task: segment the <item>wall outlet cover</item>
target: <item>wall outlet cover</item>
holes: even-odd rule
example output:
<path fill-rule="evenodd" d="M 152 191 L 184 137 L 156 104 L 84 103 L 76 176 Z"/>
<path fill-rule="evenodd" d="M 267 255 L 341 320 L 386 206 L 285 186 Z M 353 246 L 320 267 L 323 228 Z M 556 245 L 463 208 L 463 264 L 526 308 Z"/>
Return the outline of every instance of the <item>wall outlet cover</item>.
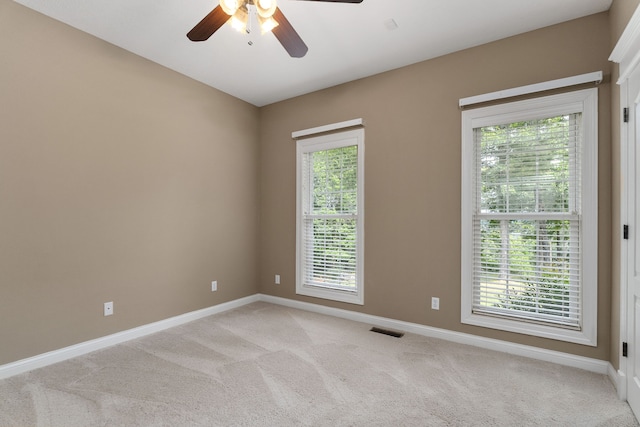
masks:
<path fill-rule="evenodd" d="M 105 302 L 104 305 L 104 316 L 108 316 L 113 315 L 113 302 Z"/>

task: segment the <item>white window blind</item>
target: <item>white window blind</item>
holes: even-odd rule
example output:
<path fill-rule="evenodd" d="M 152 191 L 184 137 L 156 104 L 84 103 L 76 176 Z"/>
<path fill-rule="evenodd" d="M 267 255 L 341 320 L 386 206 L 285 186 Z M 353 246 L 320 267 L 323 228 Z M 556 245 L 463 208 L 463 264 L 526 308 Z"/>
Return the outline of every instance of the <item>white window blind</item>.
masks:
<path fill-rule="evenodd" d="M 304 215 L 303 258 L 304 284 L 312 286 L 321 286 L 349 291 L 356 291 L 357 225 L 358 215 L 357 192 L 357 167 L 358 149 L 357 145 L 305 153 L 303 159 L 303 182 L 306 187 L 303 191 Z"/>
<path fill-rule="evenodd" d="M 463 323 L 594 346 L 597 345 L 597 270 L 598 258 L 597 235 L 598 166 L 597 143 L 597 89 L 587 89 L 478 108 L 462 112 L 462 186 L 461 319 Z"/>
<path fill-rule="evenodd" d="M 571 328 L 580 328 L 581 266 L 580 240 L 581 136 L 581 112 L 533 120 L 474 128 L 475 212 L 473 222 L 474 244 L 474 275 L 473 312 L 515 317 L 525 320 L 556 324 Z"/>

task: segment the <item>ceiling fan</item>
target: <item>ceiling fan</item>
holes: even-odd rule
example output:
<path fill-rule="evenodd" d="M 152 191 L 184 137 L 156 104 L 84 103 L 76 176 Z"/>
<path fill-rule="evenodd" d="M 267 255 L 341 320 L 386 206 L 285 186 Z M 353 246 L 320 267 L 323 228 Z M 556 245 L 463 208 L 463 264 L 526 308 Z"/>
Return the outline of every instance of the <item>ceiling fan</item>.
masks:
<path fill-rule="evenodd" d="M 249 15 L 249 8 L 253 6 L 256 10 L 259 24 L 263 33 L 271 31 L 291 57 L 301 58 L 309 51 L 307 46 L 284 15 L 276 5 L 276 0 L 219 0 L 219 4 L 194 27 L 186 36 L 193 42 L 206 40 L 229 20 L 233 27 L 241 31 L 246 31 Z M 316 1 L 342 3 L 360 3 L 364 0 L 305 0 L 309 1 Z"/>

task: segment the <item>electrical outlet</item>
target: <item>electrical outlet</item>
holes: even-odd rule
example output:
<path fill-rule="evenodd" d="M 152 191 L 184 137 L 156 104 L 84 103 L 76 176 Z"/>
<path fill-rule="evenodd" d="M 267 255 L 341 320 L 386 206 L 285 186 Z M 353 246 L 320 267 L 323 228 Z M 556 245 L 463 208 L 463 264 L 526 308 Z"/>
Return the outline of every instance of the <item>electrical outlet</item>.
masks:
<path fill-rule="evenodd" d="M 280 275 L 276 274 L 275 277 L 275 284 L 280 284 Z"/>
<path fill-rule="evenodd" d="M 437 297 L 432 297 L 431 302 L 431 308 L 434 310 L 439 310 L 439 298 Z"/>
<path fill-rule="evenodd" d="M 113 315 L 113 302 L 105 302 L 104 305 L 104 316 L 108 316 Z"/>
<path fill-rule="evenodd" d="M 211 291 L 214 292 L 212 291 L 217 291 L 217 281 L 212 281 L 211 284 Z"/>

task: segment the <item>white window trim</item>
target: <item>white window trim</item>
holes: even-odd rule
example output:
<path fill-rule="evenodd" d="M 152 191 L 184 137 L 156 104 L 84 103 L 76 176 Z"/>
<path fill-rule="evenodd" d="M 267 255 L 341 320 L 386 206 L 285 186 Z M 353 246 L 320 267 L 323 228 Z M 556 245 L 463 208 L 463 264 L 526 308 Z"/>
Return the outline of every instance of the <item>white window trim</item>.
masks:
<path fill-rule="evenodd" d="M 355 304 L 364 305 L 364 128 L 349 130 L 297 140 L 296 177 L 296 203 L 297 207 L 296 220 L 296 293 L 302 295 Z M 358 167 L 357 181 L 358 191 L 357 195 L 358 213 L 356 249 L 356 291 L 349 291 L 312 286 L 305 286 L 303 278 L 302 258 L 301 248 L 304 243 L 302 230 L 304 218 L 303 213 L 303 187 L 302 183 L 303 177 L 303 154 L 310 152 L 345 147 L 354 145 L 358 147 L 357 169 Z"/>
<path fill-rule="evenodd" d="M 548 338 L 591 346 L 597 346 L 597 302 L 598 280 L 597 274 L 598 248 L 597 234 L 598 230 L 598 184 L 597 177 L 598 155 L 597 88 L 593 88 L 527 100 L 474 109 L 462 112 L 462 176 L 461 307 L 461 323 Z M 474 208 L 472 199 L 473 189 L 473 129 L 489 125 L 504 124 L 558 114 L 564 114 L 570 112 L 582 112 L 583 134 L 582 168 L 583 174 L 581 240 L 583 246 L 582 259 L 582 273 L 581 330 L 574 330 L 512 319 L 476 314 L 472 312 L 473 278 L 473 230 L 472 221 Z"/>

